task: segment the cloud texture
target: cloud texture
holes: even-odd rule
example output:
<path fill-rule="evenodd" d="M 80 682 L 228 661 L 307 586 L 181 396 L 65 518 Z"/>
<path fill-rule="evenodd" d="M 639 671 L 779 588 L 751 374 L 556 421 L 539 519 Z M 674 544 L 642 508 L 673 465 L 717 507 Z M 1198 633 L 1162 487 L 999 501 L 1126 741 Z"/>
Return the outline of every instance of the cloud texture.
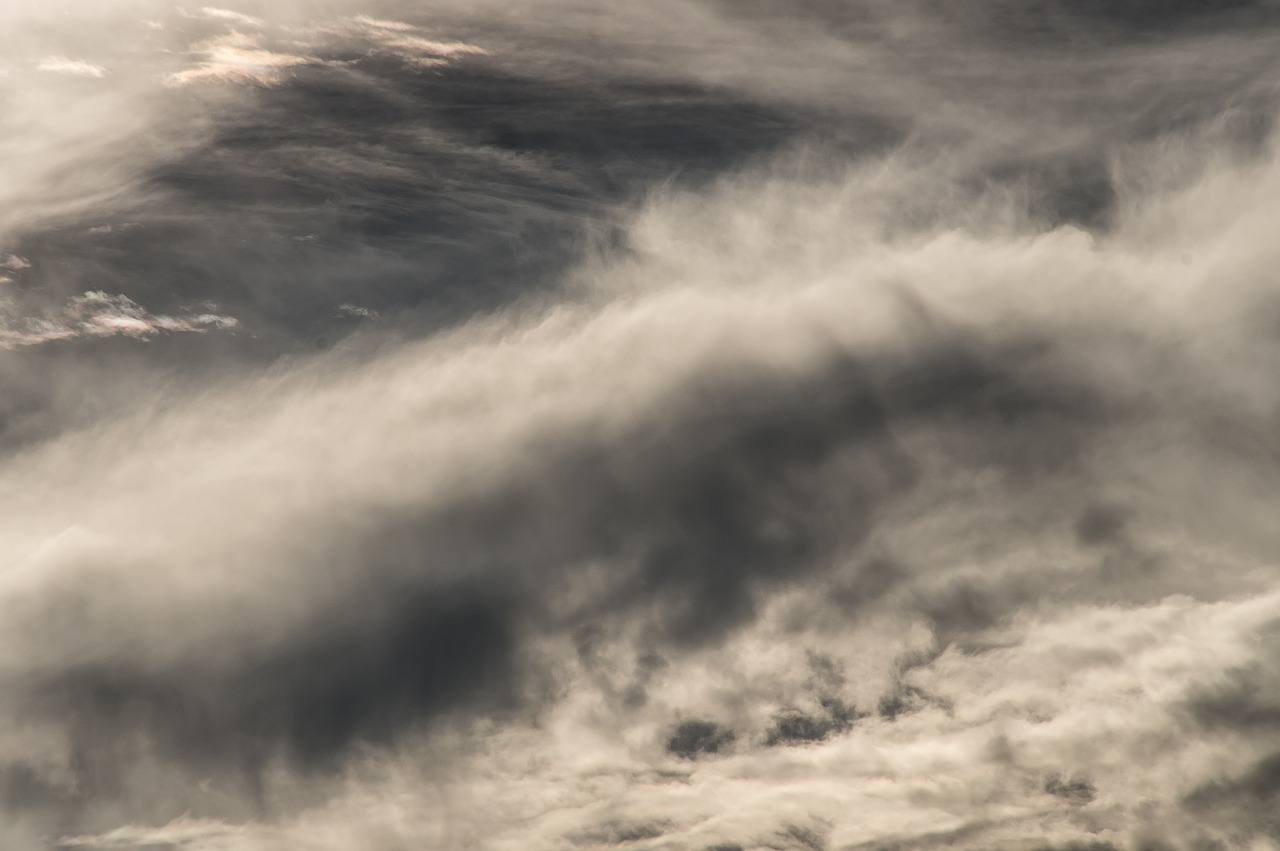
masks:
<path fill-rule="evenodd" d="M 0 21 L 16 34 L 0 93 L 0 403 L 0 847 L 34 849 L 931 849 L 1266 849 L 1280 846 L 1280 484 L 1279 297 L 1280 160 L 1275 133 L 1280 10 L 1271 3 L 850 2 L 265 2 L 224 7 L 63 3 L 6 6 Z"/>

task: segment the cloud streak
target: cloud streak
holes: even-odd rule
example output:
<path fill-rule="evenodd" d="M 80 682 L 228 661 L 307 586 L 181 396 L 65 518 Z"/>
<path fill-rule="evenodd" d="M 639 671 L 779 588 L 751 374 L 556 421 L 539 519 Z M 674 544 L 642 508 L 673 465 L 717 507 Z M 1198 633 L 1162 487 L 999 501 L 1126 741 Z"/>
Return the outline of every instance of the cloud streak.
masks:
<path fill-rule="evenodd" d="M 69 301 L 57 316 L 8 318 L 0 327 L 0 348 L 10 349 L 88 337 L 122 336 L 142 341 L 159 333 L 203 333 L 210 329 L 233 329 L 240 323 L 233 317 L 205 312 L 178 317 L 151 314 L 124 295 L 112 295 L 99 291 L 90 291 Z"/>

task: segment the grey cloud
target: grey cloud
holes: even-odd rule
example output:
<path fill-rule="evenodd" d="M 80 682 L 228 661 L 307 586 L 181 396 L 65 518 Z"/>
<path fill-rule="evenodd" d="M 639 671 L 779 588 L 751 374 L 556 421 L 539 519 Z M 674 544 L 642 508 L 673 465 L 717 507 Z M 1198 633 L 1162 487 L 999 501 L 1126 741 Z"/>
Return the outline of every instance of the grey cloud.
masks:
<path fill-rule="evenodd" d="M 1273 754 L 1256 761 L 1236 776 L 1209 781 L 1189 793 L 1184 802 L 1188 809 L 1212 824 L 1216 823 L 1231 831 L 1252 830 L 1268 835 L 1280 828 L 1280 817 L 1276 816 L 1277 802 L 1280 798 L 1280 756 Z"/>
<path fill-rule="evenodd" d="M 695 758 L 702 754 L 714 755 L 729 749 L 736 739 L 736 734 L 713 721 L 691 720 L 680 723 L 672 733 L 667 742 L 666 748 L 672 754 L 689 759 Z"/>
<path fill-rule="evenodd" d="M 179 653 L 176 667 L 140 667 L 124 658 L 54 667 L 16 685 L 23 711 L 67 727 L 90 796 L 132 793 L 120 766 L 151 752 L 190 773 L 192 788 L 201 771 L 238 772 L 252 790 L 256 774 L 280 755 L 311 770 L 338 765 L 355 745 L 388 744 L 449 710 L 499 714 L 518 705 L 531 673 L 523 667 L 546 665 L 520 648 L 528 631 L 637 620 L 651 646 L 688 653 L 750 626 L 771 590 L 793 586 L 875 530 L 879 507 L 915 485 L 914 464 L 892 435 L 898 424 L 943 413 L 962 429 L 993 418 L 1012 427 L 1053 403 L 1049 384 L 1011 394 L 1005 387 L 1012 380 L 994 365 L 980 368 L 944 349 L 910 365 L 862 366 L 836 354 L 807 375 L 743 374 L 732 368 L 699 377 L 613 439 L 602 443 L 588 432 L 548 432 L 535 441 L 523 469 L 472 498 L 379 524 L 370 538 L 350 542 L 359 583 L 291 628 L 285 637 L 229 655 L 214 648 Z M 842 679 L 830 663 L 814 656 L 814 709 L 784 709 L 761 735 L 766 745 L 819 741 L 849 729 L 859 715 L 840 695 Z M 557 597 L 579 580 L 581 566 L 604 563 L 609 570 L 598 592 L 561 614 Z M 29 604 L 32 624 L 81 607 L 86 588 L 73 587 Z M 334 581 L 329 565 L 303 563 L 290 582 Z M 950 624 L 959 609 L 950 601 L 928 615 Z M 957 373 L 991 394 L 954 392 Z M 176 797 L 170 815 L 198 806 L 191 795 Z M 1017 472 L 1022 462 L 1016 454 L 993 459 Z M 102 628 L 127 634 L 131 626 L 107 621 Z M 962 625 L 970 632 L 991 625 L 986 619 Z"/>
<path fill-rule="evenodd" d="M 1082 543 L 1091 546 L 1104 545 L 1122 539 L 1127 519 L 1125 511 L 1121 508 L 1109 505 L 1100 504 L 1087 507 L 1076 522 L 1076 535 Z"/>
<path fill-rule="evenodd" d="M 1226 672 L 1225 683 L 1215 687 L 1202 686 L 1195 689 L 1188 702 L 1188 709 L 1195 720 L 1206 727 L 1248 730 L 1268 730 L 1280 726 L 1280 695 L 1274 673 L 1266 663 L 1258 663 Z"/>

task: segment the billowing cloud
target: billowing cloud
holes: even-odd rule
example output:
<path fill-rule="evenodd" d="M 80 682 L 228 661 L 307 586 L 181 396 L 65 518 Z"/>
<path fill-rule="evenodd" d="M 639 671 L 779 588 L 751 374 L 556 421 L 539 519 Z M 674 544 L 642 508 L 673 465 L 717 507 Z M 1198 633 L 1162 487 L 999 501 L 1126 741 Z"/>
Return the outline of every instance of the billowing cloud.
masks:
<path fill-rule="evenodd" d="M 690 0 L 592 8 L 570 1 L 298 4 L 269 0 L 231 10 L 110 7 L 104 85 L 30 73 L 2 138 L 0 390 L 0 845 L 36 849 L 843 849 L 1263 849 L 1276 840 L 1280 741 L 1276 327 L 1280 164 L 1275 136 L 1277 11 L 1272 4 L 975 3 L 728 4 Z M 77 26 L 46 28 L 24 10 L 18 57 L 87 55 Z M 96 109 L 56 121 L 35 107 L 43 96 Z"/>

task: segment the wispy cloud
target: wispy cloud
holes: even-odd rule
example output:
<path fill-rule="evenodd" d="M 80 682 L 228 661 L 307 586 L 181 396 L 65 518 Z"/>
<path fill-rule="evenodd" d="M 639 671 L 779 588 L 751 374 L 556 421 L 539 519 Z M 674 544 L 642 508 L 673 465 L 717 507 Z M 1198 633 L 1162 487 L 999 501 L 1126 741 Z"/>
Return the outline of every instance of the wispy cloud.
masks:
<path fill-rule="evenodd" d="M 371 28 L 396 32 L 413 32 L 418 30 L 418 27 L 408 23 L 398 21 L 374 18 L 366 15 L 357 15 L 352 20 L 356 23 L 362 26 Z"/>
<path fill-rule="evenodd" d="M 49 56 L 39 61 L 36 66 L 38 70 L 46 72 L 74 76 L 101 78 L 105 76 L 107 72 L 104 67 L 81 60 L 77 60 L 59 56 Z"/>
<path fill-rule="evenodd" d="M 263 20 L 252 16 L 231 10 L 216 7 L 206 6 L 201 8 L 200 14 L 209 19 L 222 20 L 242 25 L 254 27 L 261 27 L 266 24 Z"/>
<path fill-rule="evenodd" d="M 103 851 L 131 851 L 135 849 L 151 847 L 179 848 L 183 849 L 205 847 L 211 842 L 222 844 L 236 835 L 238 831 L 233 828 L 215 821 L 191 819 L 181 819 L 159 828 L 125 826 L 99 836 L 67 837 L 59 840 L 57 847 L 69 851 L 96 849 Z"/>
<path fill-rule="evenodd" d="M 262 47 L 259 39 L 236 31 L 195 45 L 193 52 L 202 58 L 196 66 L 170 75 L 167 80 L 170 85 L 182 86 L 194 83 L 216 81 L 254 84 L 265 87 L 278 85 L 286 79 L 291 70 L 303 66 L 321 64 L 321 60 L 314 56 L 276 52 Z"/>
<path fill-rule="evenodd" d="M 396 56 L 408 64 L 420 67 L 437 67 L 463 56 L 487 55 L 488 51 L 476 45 L 455 40 L 443 41 L 430 38 L 418 27 L 402 22 L 376 19 L 361 15 L 352 19 L 357 26 L 355 31 L 374 44 L 380 49 Z"/>
<path fill-rule="evenodd" d="M 408 63 L 425 67 L 445 64 L 458 57 L 470 55 L 485 55 L 489 51 L 475 45 L 459 41 L 443 42 L 415 36 L 407 36 L 396 34 L 374 39 L 380 47 L 398 56 Z"/>
<path fill-rule="evenodd" d="M 124 295 L 91 291 L 70 300 L 56 313 L 38 316 L 15 315 L 10 301 L 8 314 L 0 313 L 0 349 L 12 349 L 80 338 L 94 338 L 120 336 L 143 340 L 162 333 L 203 333 L 212 329 L 234 329 L 239 323 L 235 318 L 211 312 L 187 312 L 179 316 L 153 314 Z"/>

